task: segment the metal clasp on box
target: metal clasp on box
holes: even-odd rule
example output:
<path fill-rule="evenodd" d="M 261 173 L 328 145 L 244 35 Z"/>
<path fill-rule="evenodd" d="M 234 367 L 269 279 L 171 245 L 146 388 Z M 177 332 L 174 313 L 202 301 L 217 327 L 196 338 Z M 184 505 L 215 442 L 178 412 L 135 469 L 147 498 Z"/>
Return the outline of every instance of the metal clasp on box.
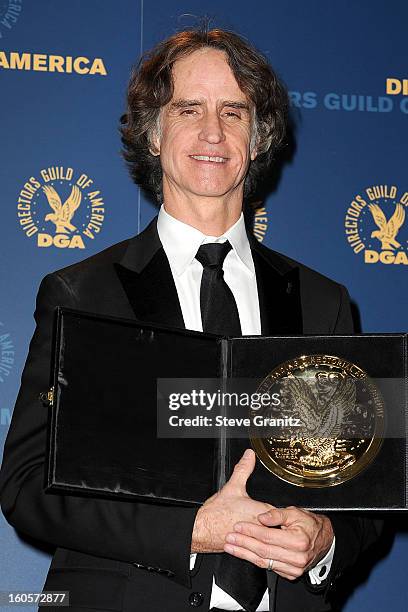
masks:
<path fill-rule="evenodd" d="M 42 403 L 44 407 L 50 407 L 53 405 L 54 397 L 54 387 L 51 387 L 48 391 L 42 392 L 39 395 L 39 399 Z"/>

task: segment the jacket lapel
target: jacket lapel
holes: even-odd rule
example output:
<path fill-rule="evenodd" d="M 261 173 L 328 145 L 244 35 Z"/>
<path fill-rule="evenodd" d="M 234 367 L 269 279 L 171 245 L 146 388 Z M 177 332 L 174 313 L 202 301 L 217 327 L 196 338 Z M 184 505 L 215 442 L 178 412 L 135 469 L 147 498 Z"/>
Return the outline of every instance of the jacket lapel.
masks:
<path fill-rule="evenodd" d="M 170 266 L 157 232 L 157 216 L 143 232 L 130 240 L 125 253 L 120 262 L 115 265 L 115 269 L 130 303 L 136 318 L 143 321 L 185 329 L 182 313 Z M 257 281 L 262 335 L 303 334 L 299 279 L 299 268 L 291 264 L 277 253 L 261 245 L 249 231 L 248 236 L 255 267 Z"/>
<path fill-rule="evenodd" d="M 115 264 L 115 269 L 134 312 L 135 316 L 138 320 L 159 324 L 163 324 L 178 328 L 185 328 L 183 317 L 169 263 L 159 238 L 156 225 L 156 217 L 143 232 L 129 241 L 128 247 L 120 263 Z"/>
<path fill-rule="evenodd" d="M 301 302 L 300 297 L 299 268 L 290 264 L 277 253 L 262 246 L 254 237 L 249 234 L 249 239 L 256 273 L 261 322 L 261 329 L 262 335 L 282 335 L 303 334 Z"/>

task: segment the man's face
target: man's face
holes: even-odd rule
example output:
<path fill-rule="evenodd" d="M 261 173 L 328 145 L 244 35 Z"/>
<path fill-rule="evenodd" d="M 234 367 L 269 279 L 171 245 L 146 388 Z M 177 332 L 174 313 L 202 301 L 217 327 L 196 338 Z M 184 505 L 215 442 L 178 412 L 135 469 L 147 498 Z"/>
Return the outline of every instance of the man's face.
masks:
<path fill-rule="evenodd" d="M 251 105 L 237 83 L 222 51 L 205 48 L 175 62 L 173 69 L 174 91 L 172 99 L 161 111 L 161 135 L 154 141 L 160 153 L 163 176 L 163 185 L 164 193 L 188 197 L 221 197 L 236 192 L 242 199 L 243 183 L 250 160 L 255 158 L 256 150 L 250 151 L 251 131 Z"/>

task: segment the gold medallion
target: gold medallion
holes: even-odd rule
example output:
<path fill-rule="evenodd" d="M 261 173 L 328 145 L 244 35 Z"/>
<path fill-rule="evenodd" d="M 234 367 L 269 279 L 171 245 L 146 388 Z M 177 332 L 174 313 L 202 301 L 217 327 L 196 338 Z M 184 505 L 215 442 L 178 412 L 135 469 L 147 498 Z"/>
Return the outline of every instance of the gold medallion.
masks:
<path fill-rule="evenodd" d="M 259 459 L 268 470 L 278 477 L 293 485 L 311 488 L 320 488 L 338 485 L 355 477 L 373 461 L 381 446 L 384 429 L 384 401 L 378 388 L 365 372 L 356 365 L 340 357 L 320 354 L 299 357 L 283 363 L 270 372 L 257 389 L 258 393 L 279 394 L 280 404 L 272 403 L 255 412 L 251 411 L 252 422 L 270 424 L 266 437 L 259 437 L 260 430 L 253 426 L 250 430 L 251 443 Z"/>

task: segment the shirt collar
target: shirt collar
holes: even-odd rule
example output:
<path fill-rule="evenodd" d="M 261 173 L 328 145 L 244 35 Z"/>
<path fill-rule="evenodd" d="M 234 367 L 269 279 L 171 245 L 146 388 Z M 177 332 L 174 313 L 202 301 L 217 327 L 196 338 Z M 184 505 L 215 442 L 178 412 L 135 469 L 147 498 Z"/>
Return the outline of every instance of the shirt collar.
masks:
<path fill-rule="evenodd" d="M 245 226 L 244 218 L 242 212 L 236 223 L 232 226 L 221 236 L 217 237 L 211 236 L 207 236 L 197 229 L 175 218 L 167 212 L 162 204 L 158 215 L 157 228 L 160 240 L 171 265 L 177 275 L 180 276 L 192 262 L 201 244 L 211 242 L 220 242 L 229 241 L 240 262 L 248 269 L 250 273 L 255 274 L 255 270 Z"/>

